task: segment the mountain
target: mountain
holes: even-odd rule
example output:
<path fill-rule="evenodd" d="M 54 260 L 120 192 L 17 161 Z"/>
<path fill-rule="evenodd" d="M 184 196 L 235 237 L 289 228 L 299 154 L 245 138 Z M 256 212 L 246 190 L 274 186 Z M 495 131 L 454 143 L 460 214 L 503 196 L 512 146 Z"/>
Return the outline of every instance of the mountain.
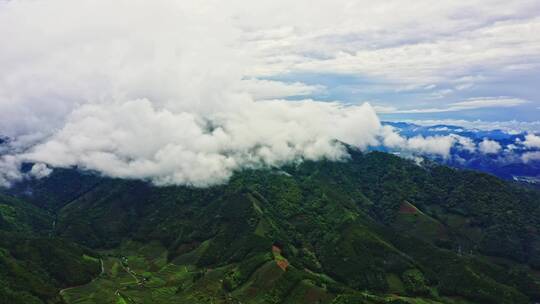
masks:
<path fill-rule="evenodd" d="M 521 132 L 513 133 L 509 133 L 498 129 L 490 130 L 470 129 L 459 126 L 442 124 L 423 126 L 411 123 L 401 122 L 383 122 L 383 125 L 391 126 L 400 131 L 400 134 L 410 137 L 421 135 L 422 136 L 444 136 L 453 134 L 457 134 L 475 140 L 480 141 L 486 138 L 507 144 L 515 143 L 516 139 L 523 140 L 525 134 Z"/>
<path fill-rule="evenodd" d="M 442 157 L 439 155 L 420 155 L 442 164 L 458 168 L 477 170 L 495 175 L 501 178 L 540 188 L 540 160 L 532 158 L 524 162 L 524 156 L 528 153 L 537 152 L 538 148 L 522 146 L 522 144 L 526 139 L 527 132 L 508 132 L 501 130 L 490 130 L 468 129 L 463 127 L 450 125 L 441 125 L 421 126 L 416 124 L 401 122 L 383 122 L 384 125 L 392 127 L 402 136 L 406 138 L 411 138 L 419 136 L 426 137 L 436 137 L 457 136 L 468 139 L 474 146 L 478 147 L 482 141 L 486 140 L 497 143 L 500 149 L 496 152 L 490 153 L 483 153 L 477 149 L 474 151 L 460 147 L 453 146 L 449 152 L 450 156 Z M 381 146 L 382 147 L 373 147 L 374 150 L 390 152 L 397 152 L 390 148 Z"/>
<path fill-rule="evenodd" d="M 309 161 L 276 169 L 248 170 L 236 173 L 228 184 L 205 189 L 186 187 L 157 187 L 142 181 L 112 179 L 70 169 L 59 169 L 47 178 L 22 182 L 4 191 L 5 206 L 14 206 L 20 216 L 15 219 L 2 210 L 2 230 L 13 239 L 19 239 L 14 230 L 29 236 L 28 246 L 47 246 L 51 251 L 28 247 L 26 255 L 17 254 L 20 242 L 2 242 L 2 253 L 9 252 L 22 272 L 31 272 L 38 278 L 54 278 L 49 285 L 56 293 L 43 293 L 39 287 L 29 284 L 22 289 L 17 276 L 2 274 L 2 287 L 21 303 L 168 303 L 525 303 L 540 300 L 540 193 L 483 173 L 454 169 L 431 162 L 417 163 L 390 154 L 379 152 L 364 153 L 350 149 L 351 158 L 347 162 Z M 32 256 L 33 251 L 43 252 L 48 259 Z M 24 296 L 16 294 L 13 290 L 25 290 Z M 99 258 L 104 265 L 99 275 Z M 34 302 L 23 301 L 30 296 Z"/>

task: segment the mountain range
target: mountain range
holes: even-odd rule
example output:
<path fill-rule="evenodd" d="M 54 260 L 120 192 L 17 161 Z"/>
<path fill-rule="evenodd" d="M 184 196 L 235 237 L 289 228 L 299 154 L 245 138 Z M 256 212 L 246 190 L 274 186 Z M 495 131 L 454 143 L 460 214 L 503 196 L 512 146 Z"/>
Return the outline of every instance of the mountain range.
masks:
<path fill-rule="evenodd" d="M 246 170 L 239 172 L 225 185 L 202 189 L 183 186 L 157 187 L 145 181 L 114 179 L 75 169 L 56 169 L 49 177 L 22 181 L 0 194 L 0 298 L 6 303 L 332 303 L 527 303 L 540 300 L 540 192 L 479 172 L 452 168 L 427 160 L 421 163 L 382 152 L 361 152 L 349 147 L 350 159 L 342 162 L 308 161 L 275 169 Z"/>
<path fill-rule="evenodd" d="M 467 139 L 472 147 L 481 146 L 482 142 L 486 141 L 495 145 L 494 150 L 488 153 L 477 148 L 466 148 L 454 145 L 450 150 L 448 155 L 421 154 L 416 151 L 408 152 L 408 154 L 415 154 L 452 167 L 476 170 L 492 174 L 504 179 L 540 187 L 540 158 L 529 158 L 523 157 L 529 154 L 534 155 L 539 154 L 539 147 L 528 147 L 523 145 L 527 138 L 528 133 L 520 131 L 506 131 L 498 129 L 489 130 L 471 129 L 459 126 L 442 124 L 425 126 L 403 122 L 384 122 L 385 125 L 393 128 L 406 138 L 413 138 L 417 137 L 430 138 L 456 136 Z M 404 154 L 403 151 L 382 146 L 371 148 L 374 150 Z"/>

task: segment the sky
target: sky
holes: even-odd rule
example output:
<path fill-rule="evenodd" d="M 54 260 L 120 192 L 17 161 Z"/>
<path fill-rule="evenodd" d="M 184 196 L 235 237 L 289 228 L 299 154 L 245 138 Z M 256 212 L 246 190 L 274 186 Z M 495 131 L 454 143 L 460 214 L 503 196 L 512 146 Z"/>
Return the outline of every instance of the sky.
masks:
<path fill-rule="evenodd" d="M 456 1 L 326 1 L 304 0 L 291 1 L 201 0 L 197 1 L 85 0 L 0 0 L 0 134 L 11 139 L 0 151 L 0 184 L 23 178 L 20 168 L 23 162 L 37 163 L 31 174 L 42 176 L 54 168 L 75 166 L 115 177 L 147 179 L 157 184 L 183 184 L 204 186 L 225 182 L 237 169 L 276 165 L 307 159 L 346 160 L 345 143 L 364 149 L 385 142 L 406 148 L 444 154 L 452 145 L 464 142 L 456 137 L 446 138 L 441 152 L 441 138 L 402 139 L 380 124 L 385 120 L 425 122 L 449 121 L 480 125 L 502 125 L 527 130 L 527 126 L 537 126 L 540 119 L 540 94 L 536 86 L 540 81 L 540 2 L 486 0 Z"/>

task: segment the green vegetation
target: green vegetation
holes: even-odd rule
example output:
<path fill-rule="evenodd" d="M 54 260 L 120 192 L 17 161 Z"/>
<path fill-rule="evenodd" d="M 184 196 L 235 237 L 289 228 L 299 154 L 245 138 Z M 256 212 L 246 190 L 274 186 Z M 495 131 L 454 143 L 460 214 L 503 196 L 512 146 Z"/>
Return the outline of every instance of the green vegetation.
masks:
<path fill-rule="evenodd" d="M 12 269 L 18 269 L 18 276 L 1 274 L 2 293 L 24 303 L 59 302 L 74 303 L 445 303 L 526 303 L 540 300 L 540 279 L 536 271 L 540 268 L 540 194 L 480 173 L 456 170 L 429 163 L 423 166 L 388 154 L 376 152 L 365 154 L 352 150 L 349 162 L 306 162 L 277 169 L 249 170 L 237 173 L 228 184 L 207 189 L 184 187 L 154 187 L 144 182 L 103 178 L 63 169 L 46 179 L 26 182 L 9 190 L 9 194 L 31 203 L 5 196 L 0 208 L 0 229 L 8 236 L 2 239 L 0 255 Z M 27 234 L 30 241 L 20 242 L 19 233 Z M 35 283 L 27 278 L 32 276 L 42 278 Z M 100 257 L 103 262 L 103 273 L 99 275 Z M 23 280 L 28 283 L 21 289 L 18 284 Z"/>
<path fill-rule="evenodd" d="M 93 252 L 70 242 L 51 235 L 53 218 L 45 212 L 29 204 L 8 196 L 0 195 L 0 238 L 0 299 L 10 304 L 47 303 L 63 303 L 58 293 L 59 289 L 63 287 L 85 284 L 99 273 L 99 261 Z"/>

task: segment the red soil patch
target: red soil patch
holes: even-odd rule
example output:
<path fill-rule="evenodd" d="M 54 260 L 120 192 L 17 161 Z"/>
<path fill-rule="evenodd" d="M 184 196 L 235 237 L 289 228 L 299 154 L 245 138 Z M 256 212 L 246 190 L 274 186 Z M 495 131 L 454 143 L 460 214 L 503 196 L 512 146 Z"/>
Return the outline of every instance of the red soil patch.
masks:
<path fill-rule="evenodd" d="M 289 265 L 288 261 L 284 259 L 282 260 L 276 261 L 276 262 L 278 266 L 279 267 L 284 271 L 286 271 Z"/>
<path fill-rule="evenodd" d="M 277 266 L 283 270 L 284 271 L 286 271 L 289 265 L 289 263 L 286 259 L 281 256 L 282 250 L 281 248 L 276 245 L 273 245 L 272 248 L 272 252 L 276 261 Z"/>
<path fill-rule="evenodd" d="M 405 214 L 414 214 L 418 213 L 418 212 L 417 208 L 412 205 L 412 204 L 405 202 L 400 205 L 400 207 L 399 212 Z"/>

